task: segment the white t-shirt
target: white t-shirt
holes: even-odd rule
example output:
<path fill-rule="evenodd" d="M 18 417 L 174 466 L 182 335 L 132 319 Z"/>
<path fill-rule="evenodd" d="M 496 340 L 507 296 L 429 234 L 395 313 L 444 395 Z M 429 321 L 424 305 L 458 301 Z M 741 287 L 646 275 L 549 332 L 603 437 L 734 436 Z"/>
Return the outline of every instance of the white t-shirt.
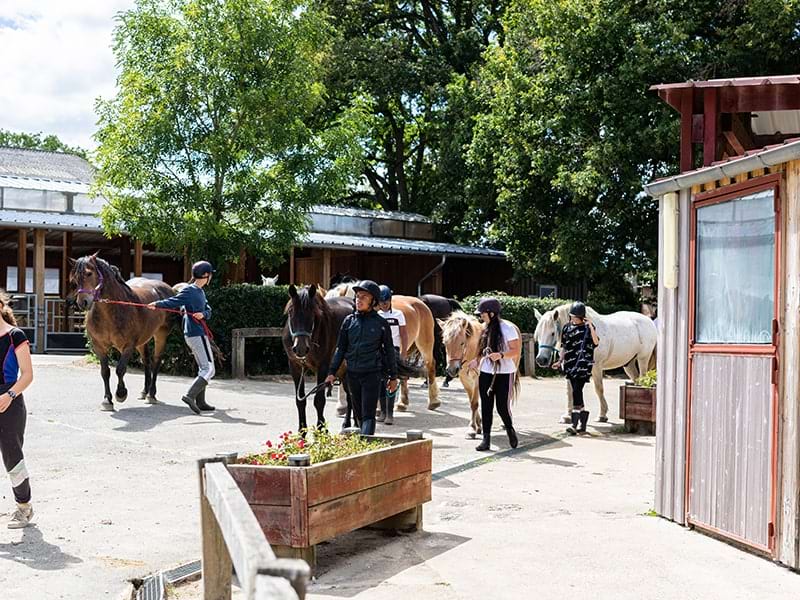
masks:
<path fill-rule="evenodd" d="M 504 341 L 503 347 L 499 349 L 491 349 L 495 352 L 508 352 L 509 348 L 509 343 L 513 340 L 519 339 L 516 329 L 504 321 L 500 321 L 501 331 Z M 504 358 L 497 362 L 497 373 L 504 374 L 516 373 L 516 368 L 512 359 Z M 494 363 L 487 356 L 482 359 L 480 365 L 480 371 L 487 373 L 494 373 Z"/>
<path fill-rule="evenodd" d="M 392 335 L 394 346 L 399 349 L 401 348 L 400 327 L 406 326 L 406 320 L 404 315 L 401 311 L 394 309 L 387 311 L 378 310 L 378 314 L 385 319 L 389 323 Z"/>

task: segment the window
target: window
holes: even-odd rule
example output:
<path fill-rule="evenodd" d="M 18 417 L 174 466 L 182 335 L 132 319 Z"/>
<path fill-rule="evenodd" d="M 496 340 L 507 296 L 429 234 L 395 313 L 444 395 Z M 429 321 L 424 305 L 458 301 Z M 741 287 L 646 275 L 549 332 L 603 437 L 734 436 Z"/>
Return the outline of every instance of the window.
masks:
<path fill-rule="evenodd" d="M 85 194 L 76 194 L 73 198 L 72 208 L 74 213 L 97 214 L 101 210 L 105 202 L 103 198 L 92 198 Z"/>
<path fill-rule="evenodd" d="M 59 294 L 60 284 L 60 270 L 57 268 L 45 268 L 45 294 Z M 7 271 L 6 291 L 11 292 L 21 292 L 17 289 L 18 279 L 18 266 L 8 266 Z M 26 270 L 25 293 L 34 293 L 33 287 L 34 285 L 33 272 L 33 268 L 29 267 Z"/>
<path fill-rule="evenodd" d="M 552 298 L 557 298 L 557 286 L 553 285 L 549 285 L 541 284 L 539 287 L 539 298 L 545 298 L 549 297 Z"/>
<path fill-rule="evenodd" d="M 62 212 L 66 210 L 66 197 L 63 193 L 50 191 L 9 188 L 4 188 L 3 193 L 3 207 L 10 209 L 31 210 L 58 211 Z"/>
<path fill-rule="evenodd" d="M 774 317 L 775 261 L 775 224 L 774 189 L 768 189 L 742 197 L 699 207 L 696 211 L 696 290 L 695 339 L 697 343 L 747 344 L 768 344 L 772 342 L 772 321 Z"/>

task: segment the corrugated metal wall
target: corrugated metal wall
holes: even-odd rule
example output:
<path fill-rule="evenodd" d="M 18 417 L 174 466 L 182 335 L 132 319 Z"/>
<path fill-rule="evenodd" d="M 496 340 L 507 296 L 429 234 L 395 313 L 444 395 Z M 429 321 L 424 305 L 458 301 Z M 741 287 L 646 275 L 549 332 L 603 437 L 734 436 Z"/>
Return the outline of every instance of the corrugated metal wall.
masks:
<path fill-rule="evenodd" d="M 689 207 L 690 192 L 684 189 L 679 196 L 679 254 L 678 287 L 670 290 L 659 285 L 658 300 L 658 343 L 657 364 L 659 382 L 657 389 L 656 483 L 655 488 L 655 509 L 658 514 L 681 524 L 685 523 L 685 493 L 686 415 L 688 332 L 688 297 L 690 212 Z M 660 206 L 659 247 L 663 247 L 664 217 L 662 199 Z M 659 281 L 664 281 L 664 258 L 661 252 L 659 258 Z"/>
<path fill-rule="evenodd" d="M 768 526 L 771 515 L 772 390 L 770 357 L 695 354 L 692 363 L 692 388 L 689 514 L 692 523 L 708 526 L 764 548 L 769 544 Z"/>

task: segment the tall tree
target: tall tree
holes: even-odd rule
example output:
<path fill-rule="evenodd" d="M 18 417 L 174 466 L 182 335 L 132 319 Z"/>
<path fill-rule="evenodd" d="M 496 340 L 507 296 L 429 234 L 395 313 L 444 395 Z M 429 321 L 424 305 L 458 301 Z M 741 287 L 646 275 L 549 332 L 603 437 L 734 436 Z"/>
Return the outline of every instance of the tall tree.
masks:
<path fill-rule="evenodd" d="M 0 146 L 42 150 L 54 152 L 60 152 L 68 154 L 74 154 L 86 158 L 87 156 L 86 151 L 82 148 L 70 146 L 64 143 L 56 136 L 52 134 L 45 135 L 41 132 L 32 134 L 23 132 L 13 132 L 9 130 L 0 129 Z"/>
<path fill-rule="evenodd" d="M 504 16 L 505 42 L 490 48 L 480 79 L 480 99 L 490 108 L 478 117 L 470 152 L 471 164 L 477 169 L 491 168 L 497 192 L 497 206 L 479 207 L 498 218 L 483 232 L 495 242 L 505 246 L 521 272 L 588 278 L 595 281 L 653 267 L 657 249 L 656 203 L 642 193 L 644 182 L 676 170 L 680 119 L 647 89 L 655 83 L 712 77 L 791 73 L 797 70 L 800 47 L 797 25 L 800 20 L 797 0 L 677 0 L 514 0 Z"/>
<path fill-rule="evenodd" d="M 322 66 L 330 46 L 331 32 L 322 13 L 301 0 L 138 0 L 135 9 L 120 14 L 113 47 L 120 71 L 116 98 L 98 102 L 97 191 L 110 200 L 103 213 L 103 223 L 110 234 L 125 230 L 136 237 L 178 254 L 188 246 L 192 255 L 236 261 L 244 247 L 267 263 L 279 260 L 306 227 L 305 213 L 310 203 L 340 196 L 360 169 L 359 156 L 352 144 L 363 120 L 357 113 L 358 106 L 342 112 L 329 128 L 310 129 L 311 114 L 323 103 Z"/>

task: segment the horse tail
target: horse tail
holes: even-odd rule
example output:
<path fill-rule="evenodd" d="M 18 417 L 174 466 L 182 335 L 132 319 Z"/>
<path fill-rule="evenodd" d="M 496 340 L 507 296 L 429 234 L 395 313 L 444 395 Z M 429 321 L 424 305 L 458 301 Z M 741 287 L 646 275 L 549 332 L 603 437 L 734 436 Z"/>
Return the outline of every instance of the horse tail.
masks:
<path fill-rule="evenodd" d="M 657 369 L 657 344 L 653 349 L 648 365 L 648 371 Z"/>
<path fill-rule="evenodd" d="M 517 370 L 514 374 L 514 378 L 513 391 L 511 394 L 511 404 L 514 405 L 521 394 L 521 382 L 520 371 L 519 366 Z"/>

